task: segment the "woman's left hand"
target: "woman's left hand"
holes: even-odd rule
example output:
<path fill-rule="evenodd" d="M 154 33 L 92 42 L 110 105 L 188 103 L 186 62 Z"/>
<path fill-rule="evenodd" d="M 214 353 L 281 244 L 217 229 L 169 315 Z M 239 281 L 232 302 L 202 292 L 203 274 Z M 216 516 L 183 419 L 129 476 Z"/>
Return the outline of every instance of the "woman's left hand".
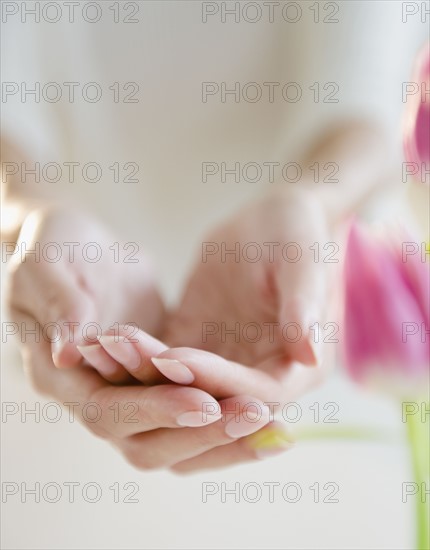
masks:
<path fill-rule="evenodd" d="M 206 350 L 253 367 L 277 369 L 280 376 L 286 373 L 291 363 L 296 362 L 313 367 L 321 365 L 323 350 L 321 340 L 331 341 L 337 328 L 334 323 L 326 327 L 327 334 L 322 333 L 327 314 L 328 280 L 339 263 L 339 246 L 330 240 L 328 226 L 323 208 L 309 190 L 283 188 L 249 206 L 209 236 L 202 244 L 200 257 L 188 283 L 180 305 L 171 315 L 164 340 L 170 347 L 185 346 Z M 320 368 L 313 369 L 315 379 L 320 378 Z"/>

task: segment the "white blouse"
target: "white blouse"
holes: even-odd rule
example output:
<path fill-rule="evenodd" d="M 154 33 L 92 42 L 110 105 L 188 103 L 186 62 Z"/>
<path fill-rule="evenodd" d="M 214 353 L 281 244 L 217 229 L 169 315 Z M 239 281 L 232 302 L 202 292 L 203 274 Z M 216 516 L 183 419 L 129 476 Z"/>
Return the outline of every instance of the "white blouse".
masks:
<path fill-rule="evenodd" d="M 193 1 L 115 2 L 2 2 L 3 40 L 2 78 L 3 126 L 5 135 L 23 147 L 38 166 L 40 182 L 50 193 L 77 201 L 95 212 L 126 238 L 152 250 L 160 269 L 160 281 L 170 293 L 180 281 L 203 233 L 252 195 L 300 176 L 294 168 L 309 141 L 334 121 L 353 116 L 373 117 L 386 126 L 400 155 L 402 83 L 409 80 L 415 54 L 428 35 L 428 17 L 421 2 L 201 2 Z M 35 185 L 34 176 L 27 174 L 28 185 Z"/>

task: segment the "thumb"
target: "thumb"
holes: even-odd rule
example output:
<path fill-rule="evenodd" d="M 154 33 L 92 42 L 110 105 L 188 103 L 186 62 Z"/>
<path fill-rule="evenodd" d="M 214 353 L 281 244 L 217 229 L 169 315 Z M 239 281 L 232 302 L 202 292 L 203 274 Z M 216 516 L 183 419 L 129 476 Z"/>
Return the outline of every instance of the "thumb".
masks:
<path fill-rule="evenodd" d="M 283 345 L 288 358 L 292 361 L 296 361 L 311 366 L 315 366 L 321 363 L 321 346 L 320 323 L 324 316 L 327 274 L 325 263 L 316 260 L 311 250 L 307 245 L 301 249 L 302 255 L 296 263 L 282 262 L 275 273 L 275 282 L 278 293 L 278 318 L 282 331 Z"/>

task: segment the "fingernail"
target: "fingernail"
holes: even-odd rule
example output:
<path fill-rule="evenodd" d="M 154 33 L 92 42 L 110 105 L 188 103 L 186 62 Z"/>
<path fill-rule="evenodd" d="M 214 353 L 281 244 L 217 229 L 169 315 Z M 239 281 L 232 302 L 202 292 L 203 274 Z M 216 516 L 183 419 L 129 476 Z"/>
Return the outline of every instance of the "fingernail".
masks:
<path fill-rule="evenodd" d="M 85 346 L 77 346 L 77 348 L 81 354 L 87 361 L 87 362 L 103 375 L 110 375 L 114 373 L 118 369 L 118 365 L 116 361 L 105 352 L 101 345 L 97 344 L 92 344 Z"/>
<path fill-rule="evenodd" d="M 203 426 L 214 423 L 222 418 L 222 414 L 208 414 L 201 411 L 189 411 L 191 412 L 186 412 L 179 415 L 176 420 L 178 424 L 183 427 L 198 427 Z"/>
<path fill-rule="evenodd" d="M 64 342 L 60 339 L 56 340 L 51 342 L 51 350 L 53 361 L 56 366 L 58 366 L 58 359 L 62 349 L 64 345 Z"/>
<path fill-rule="evenodd" d="M 317 342 L 314 341 L 310 335 L 309 338 L 309 342 L 311 353 L 311 357 L 310 364 L 313 366 L 317 366 L 321 365 L 321 344 L 319 341 Z"/>
<path fill-rule="evenodd" d="M 108 353 L 119 363 L 123 365 L 130 370 L 137 370 L 141 364 L 141 356 L 130 341 L 125 336 L 111 335 L 103 335 L 98 337 L 99 342 Z"/>
<path fill-rule="evenodd" d="M 299 346 L 295 354 L 295 360 L 306 366 L 315 368 L 321 364 L 320 355 L 321 343 L 314 341 L 310 333 L 302 343 L 298 344 Z"/>
<path fill-rule="evenodd" d="M 293 447 L 294 445 L 294 441 L 288 433 L 283 429 L 276 425 L 272 425 L 252 435 L 248 438 L 247 443 L 254 451 L 257 458 L 262 459 L 280 454 Z"/>
<path fill-rule="evenodd" d="M 312 313 L 307 315 L 303 328 L 304 328 L 304 334 L 307 334 L 305 342 L 306 346 L 304 350 L 303 364 L 310 366 L 317 366 L 321 364 L 321 342 L 320 325 L 317 320 L 322 316 L 318 315 L 314 310 Z M 315 326 L 317 327 L 315 331 Z"/>
<path fill-rule="evenodd" d="M 168 378 L 172 381 L 176 383 L 185 385 L 190 384 L 195 380 L 194 376 L 191 370 L 185 365 L 179 361 L 174 359 L 154 357 L 151 360 L 155 366 L 164 376 Z"/>
<path fill-rule="evenodd" d="M 246 436 L 256 432 L 269 423 L 270 419 L 270 409 L 264 405 L 259 413 L 255 413 L 250 411 L 244 411 L 242 412 L 227 423 L 225 427 L 225 433 L 232 438 L 238 438 Z"/>

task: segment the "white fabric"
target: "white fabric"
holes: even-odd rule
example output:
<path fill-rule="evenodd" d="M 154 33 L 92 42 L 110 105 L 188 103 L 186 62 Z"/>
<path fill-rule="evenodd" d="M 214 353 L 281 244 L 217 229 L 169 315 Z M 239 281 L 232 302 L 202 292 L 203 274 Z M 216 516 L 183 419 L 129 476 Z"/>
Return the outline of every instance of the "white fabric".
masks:
<path fill-rule="evenodd" d="M 193 1 L 139 2 L 138 24 L 113 23 L 112 2 L 100 2 L 102 17 L 96 24 L 84 21 L 83 14 L 94 19 L 95 10 L 83 11 L 83 3 L 75 9 L 75 23 L 68 23 L 68 9 L 63 5 L 59 23 L 37 22 L 28 13 L 22 23 L 23 7 L 3 25 L 2 82 L 26 83 L 28 88 L 52 82 L 61 84 L 64 95 L 58 103 L 38 102 L 29 94 L 25 103 L 19 102 L 19 93 L 8 97 L 3 106 L 3 132 L 25 147 L 28 154 L 43 165 L 48 162 L 80 162 L 79 170 L 87 162 L 97 162 L 103 169 L 102 181 L 92 184 L 81 180 L 68 184 L 66 167 L 59 184 L 45 183 L 54 193 L 71 197 L 100 215 L 128 239 L 151 248 L 160 267 L 160 280 L 167 291 L 176 293 L 195 246 L 204 231 L 257 191 L 268 188 L 266 171 L 259 183 L 235 182 L 231 175 L 223 185 L 218 175 L 202 183 L 202 162 L 225 162 L 230 169 L 235 162 L 280 162 L 296 161 L 309 140 L 335 120 L 362 115 L 383 121 L 398 148 L 402 110 L 402 82 L 408 80 L 414 55 L 429 33 L 420 10 L 402 23 L 402 3 L 395 1 L 330 3 L 338 7 L 338 13 L 326 3 L 320 3 L 318 24 L 312 2 L 300 3 L 300 13 L 290 1 L 286 16 L 297 23 L 284 21 L 281 4 L 273 7 L 274 23 L 269 23 L 269 8 L 261 3 L 262 17 L 255 24 L 246 21 L 255 17 L 251 3 L 240 3 L 239 24 L 229 14 L 222 23 L 222 4 L 231 10 L 235 3 L 220 3 L 219 12 L 202 22 L 202 3 Z M 264 91 L 260 102 L 235 102 L 230 94 L 222 104 L 219 94 L 202 103 L 202 82 L 225 82 L 227 87 L 256 81 Z M 113 103 L 112 83 L 136 82 L 140 85 L 139 103 Z M 133 162 L 140 166 L 139 183 L 114 184 L 111 164 Z M 308 89 L 317 81 L 321 88 L 328 82 L 337 82 L 339 103 L 313 102 L 314 92 Z M 103 97 L 98 103 L 88 103 L 80 97 L 84 84 L 95 81 L 102 87 Z M 296 104 L 283 101 L 280 89 L 288 82 L 298 82 L 304 95 Z M 62 82 L 80 82 L 76 89 L 78 98 L 73 104 L 66 101 L 67 89 Z M 263 82 L 278 82 L 273 103 L 268 102 L 268 88 Z M 120 8 L 120 20 L 134 8 Z M 46 16 L 53 19 L 57 13 L 52 7 Z M 323 23 L 323 19 L 339 19 L 338 23 Z M 283 182 L 279 167 L 274 174 Z M 321 98 L 332 90 L 321 90 Z M 27 10 L 35 3 L 27 2 Z"/>

